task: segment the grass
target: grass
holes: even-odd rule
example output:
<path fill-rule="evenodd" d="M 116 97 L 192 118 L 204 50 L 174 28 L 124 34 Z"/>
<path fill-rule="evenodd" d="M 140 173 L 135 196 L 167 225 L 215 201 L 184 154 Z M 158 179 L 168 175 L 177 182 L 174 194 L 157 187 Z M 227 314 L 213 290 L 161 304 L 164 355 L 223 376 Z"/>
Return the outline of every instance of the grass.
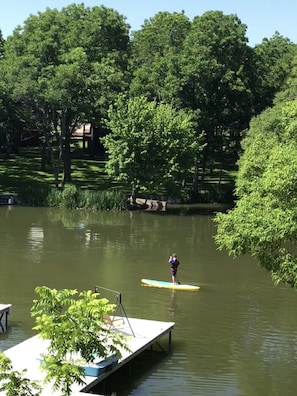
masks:
<path fill-rule="evenodd" d="M 65 191 L 60 191 L 55 188 L 55 180 L 50 166 L 48 164 L 46 171 L 41 171 L 41 154 L 39 149 L 34 148 L 20 150 L 19 155 L 12 155 L 8 158 L 0 158 L 0 194 L 10 194 L 18 197 L 18 202 L 25 205 L 36 206 L 51 206 L 88 208 L 96 210 L 103 209 L 123 209 L 129 192 L 129 188 L 118 184 L 109 178 L 104 169 L 104 162 L 97 159 L 74 158 L 71 163 L 72 173 L 72 184 Z M 63 174 L 60 174 L 60 181 Z"/>
<path fill-rule="evenodd" d="M 12 155 L 7 159 L 0 158 L 0 192 L 3 194 L 16 194 L 21 189 L 30 186 L 32 189 L 44 186 L 50 186 L 54 187 L 54 179 L 53 172 L 48 164 L 46 171 L 41 171 L 41 155 L 39 149 L 21 149 L 19 155 Z M 104 169 L 104 161 L 81 158 L 83 159 L 74 158 L 71 163 L 72 173 L 72 183 L 80 189 L 86 189 L 94 191 L 109 189 L 122 189 L 126 190 L 129 189 L 114 182 L 109 178 Z M 61 172 L 60 179 L 63 176 Z"/>
<path fill-rule="evenodd" d="M 71 163 L 72 177 L 72 184 L 78 191 L 70 190 L 62 196 L 59 195 L 59 191 L 55 191 L 55 181 L 51 167 L 48 164 L 46 171 L 41 171 L 41 153 L 39 148 L 22 148 L 18 155 L 12 155 L 8 158 L 0 158 L 0 194 L 11 194 L 22 198 L 21 201 L 32 206 L 36 206 L 41 204 L 55 206 L 66 206 L 70 207 L 76 204 L 80 207 L 84 207 L 88 205 L 93 208 L 103 208 L 106 204 L 108 208 L 113 207 L 113 204 L 120 208 L 122 204 L 120 194 L 128 196 L 130 193 L 130 186 L 121 185 L 113 181 L 106 173 L 104 167 L 105 163 L 103 160 L 86 158 L 82 150 L 77 149 Z M 235 175 L 234 171 L 221 171 L 213 168 L 214 171 L 206 173 L 203 186 L 194 201 L 207 203 L 232 201 L 232 191 L 233 193 Z M 63 199 L 69 200 L 63 203 Z"/>

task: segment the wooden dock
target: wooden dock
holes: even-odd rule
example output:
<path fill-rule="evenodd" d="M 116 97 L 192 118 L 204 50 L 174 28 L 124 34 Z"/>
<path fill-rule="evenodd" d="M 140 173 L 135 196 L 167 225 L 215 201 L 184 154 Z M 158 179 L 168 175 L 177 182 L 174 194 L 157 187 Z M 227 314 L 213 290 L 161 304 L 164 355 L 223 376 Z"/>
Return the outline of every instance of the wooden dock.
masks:
<path fill-rule="evenodd" d="M 166 211 L 167 205 L 167 201 L 155 199 L 134 197 L 130 196 L 128 199 L 129 205 L 129 209 L 132 210 L 137 210 L 156 211 Z"/>
<path fill-rule="evenodd" d="M 3 332 L 7 330 L 8 324 L 8 315 L 10 314 L 11 310 L 11 304 L 0 304 L 0 327 Z"/>
<path fill-rule="evenodd" d="M 145 350 L 151 347 L 160 340 L 163 336 L 168 335 L 168 351 L 170 351 L 172 333 L 175 323 L 123 317 L 116 317 L 113 321 L 114 325 L 110 328 L 114 331 L 120 332 L 128 337 L 128 347 L 130 351 L 122 351 L 122 356 L 118 363 L 107 371 L 102 373 L 98 377 L 88 376 L 84 377 L 85 386 L 74 384 L 72 385 L 72 396 L 87 395 L 90 390 L 96 385 L 112 374 L 117 370 L 129 362 Z M 40 355 L 46 352 L 48 343 L 37 335 L 3 352 L 11 359 L 14 370 L 22 370 L 26 369 L 26 377 L 32 380 L 42 382 L 46 374 L 40 369 Z M 53 395 L 62 396 L 58 393 L 53 391 L 51 384 L 43 385 L 42 396 L 55 396 Z"/>

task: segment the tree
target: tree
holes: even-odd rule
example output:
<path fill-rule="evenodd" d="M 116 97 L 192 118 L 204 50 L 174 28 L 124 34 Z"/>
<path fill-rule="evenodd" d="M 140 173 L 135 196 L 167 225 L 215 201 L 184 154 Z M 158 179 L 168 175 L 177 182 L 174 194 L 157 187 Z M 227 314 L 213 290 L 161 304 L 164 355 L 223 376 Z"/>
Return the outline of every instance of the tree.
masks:
<path fill-rule="evenodd" d="M 252 121 L 246 137 L 243 141 L 243 154 L 240 159 L 238 177 L 236 183 L 236 192 L 239 198 L 234 209 L 226 214 L 218 214 L 215 220 L 218 226 L 216 239 L 219 249 L 225 248 L 232 255 L 249 254 L 257 259 L 258 263 L 270 272 L 275 283 L 284 282 L 297 289 L 297 257 L 296 252 L 297 230 L 297 160 L 296 156 L 297 142 L 297 127 L 296 123 L 297 115 L 296 86 L 297 76 L 296 67 L 291 70 L 289 89 L 277 95 L 274 107 L 268 109 Z M 296 56 L 293 64 L 296 64 Z"/>
<path fill-rule="evenodd" d="M 159 12 L 152 18 L 146 20 L 140 31 L 134 32 L 131 44 L 131 61 L 132 79 L 130 87 L 130 92 L 132 96 L 139 96 L 143 95 L 150 101 L 154 100 L 174 104 L 178 107 L 178 94 L 180 90 L 180 56 L 185 38 L 191 29 L 191 23 L 187 17 L 182 13 Z"/>
<path fill-rule="evenodd" d="M 127 68 L 127 53 L 129 41 L 128 31 L 129 27 L 125 22 L 124 18 L 115 11 L 104 7 L 85 8 L 83 4 L 79 5 L 73 4 L 59 11 L 55 9 L 47 9 L 44 13 L 40 13 L 36 16 L 30 16 L 25 22 L 23 27 L 18 27 L 7 40 L 5 46 L 5 56 L 1 75 L 14 102 L 18 103 L 19 117 L 25 120 L 28 125 L 40 129 L 44 135 L 45 144 L 51 149 L 50 143 L 57 138 L 59 147 L 59 158 L 63 160 L 63 176 L 62 185 L 71 181 L 71 137 L 75 128 L 86 121 L 100 122 L 101 117 L 105 114 L 114 94 L 123 90 L 125 86 L 125 72 Z M 58 165 L 54 173 L 58 175 Z"/>
<path fill-rule="evenodd" d="M 291 67 L 290 72 L 286 80 L 282 86 L 282 89 L 277 93 L 276 97 L 276 101 L 279 106 L 282 102 L 284 103 L 296 99 L 297 91 L 296 83 L 297 77 L 297 53 L 293 58 L 290 63 Z"/>
<path fill-rule="evenodd" d="M 151 193 L 157 193 L 164 192 L 172 196 L 179 196 L 195 162 L 196 157 L 201 149 L 193 129 L 192 115 L 182 110 L 178 111 L 173 108 L 169 104 L 150 102 L 144 97 L 136 97 L 127 100 L 124 96 L 120 96 L 117 102 L 109 108 L 107 125 L 111 132 L 102 140 L 108 154 L 108 160 L 106 166 L 106 171 L 117 180 L 131 185 L 132 189 L 138 186 Z"/>
<path fill-rule="evenodd" d="M 47 352 L 43 357 L 42 367 L 46 370 L 45 382 L 53 382 L 53 389 L 61 391 L 63 395 L 67 396 L 71 394 L 71 385 L 75 382 L 83 385 L 83 370 L 81 366 L 99 357 L 105 358 L 112 354 L 117 354 L 120 358 L 122 349 L 128 349 L 125 337 L 121 334 L 113 331 L 105 324 L 104 317 L 114 311 L 115 306 L 109 303 L 107 299 L 99 298 L 99 294 L 88 291 L 79 293 L 75 290 L 64 289 L 60 290 L 53 289 L 43 286 L 35 289 L 39 295 L 39 299 L 34 301 L 31 311 L 32 316 L 36 318 L 35 330 L 37 330 L 42 338 L 49 341 L 49 346 Z"/>
<path fill-rule="evenodd" d="M 5 40 L 3 38 L 2 32 L 0 28 L 0 59 L 2 59 L 4 54 L 4 46 Z"/>
<path fill-rule="evenodd" d="M 199 173 L 202 168 L 201 181 L 202 185 L 206 169 L 235 167 L 241 150 L 240 143 L 252 117 L 262 111 L 271 104 L 275 94 L 280 88 L 287 74 L 293 51 L 292 43 L 276 34 L 271 40 L 264 40 L 263 44 L 253 49 L 248 44 L 246 33 L 247 26 L 235 15 L 225 15 L 220 11 L 209 11 L 200 16 L 196 16 L 191 23 L 183 13 L 159 13 L 149 20 L 146 20 L 140 31 L 134 33 L 132 44 L 132 66 L 133 76 L 130 91 L 132 95 L 144 95 L 150 99 L 169 103 L 179 109 L 191 109 L 195 115 L 195 129 L 198 136 L 204 132 L 205 146 L 197 163 L 193 186 L 194 193 L 199 191 Z"/>
<path fill-rule="evenodd" d="M 41 395 L 41 386 L 37 382 L 29 380 L 26 376 L 26 370 L 19 371 L 13 370 L 13 368 L 10 360 L 5 354 L 0 351 L 0 391 L 5 393 L 6 396 L 14 396 L 18 395 L 27 396 L 37 396 Z"/>
<path fill-rule="evenodd" d="M 182 56 L 182 77 L 180 94 L 181 100 L 185 106 L 194 110 L 199 108 L 198 130 L 204 132 L 206 145 L 201 163 L 204 174 L 206 167 L 212 167 L 214 163 L 223 166 L 235 164 L 240 148 L 241 132 L 247 127 L 253 111 L 253 94 L 251 89 L 252 49 L 247 45 L 246 27 L 236 15 L 225 15 L 219 11 L 210 11 L 194 18 L 191 30 L 185 40 Z"/>
<path fill-rule="evenodd" d="M 23 124 L 21 120 L 16 116 L 16 110 L 17 108 L 9 96 L 9 91 L 5 83 L 2 79 L 0 82 L 0 153 L 3 152 L 8 156 L 12 151 L 16 152 L 19 135 L 19 131 Z M 0 32 L 0 74 L 3 66 L 4 52 L 5 41 L 2 36 L 1 29 Z"/>
<path fill-rule="evenodd" d="M 283 89 L 283 85 L 290 74 L 292 61 L 297 50 L 297 46 L 288 39 L 276 32 L 270 39 L 264 38 L 261 44 L 256 45 L 254 49 L 255 59 L 255 90 L 257 101 L 255 104 L 255 114 L 258 114 L 264 110 L 269 106 L 272 106 L 275 96 L 279 91 Z"/>

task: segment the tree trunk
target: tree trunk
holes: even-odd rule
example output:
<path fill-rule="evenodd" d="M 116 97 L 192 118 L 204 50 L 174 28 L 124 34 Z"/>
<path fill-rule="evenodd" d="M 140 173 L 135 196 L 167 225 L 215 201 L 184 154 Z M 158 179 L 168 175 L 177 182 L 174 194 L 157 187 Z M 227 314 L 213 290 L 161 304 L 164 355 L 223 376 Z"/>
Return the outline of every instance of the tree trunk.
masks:
<path fill-rule="evenodd" d="M 69 124 L 68 120 L 68 116 L 67 109 L 62 116 L 62 126 L 61 130 L 62 138 L 62 148 L 63 170 L 63 177 L 62 184 L 63 186 L 68 183 L 71 183 L 72 180 L 71 175 L 71 155 L 70 144 L 71 136 Z"/>
<path fill-rule="evenodd" d="M 50 132 L 46 131 L 45 131 L 44 135 L 45 137 L 45 144 L 46 150 L 50 158 L 50 160 L 52 167 L 55 181 L 55 185 L 57 189 L 59 185 L 59 159 L 55 160 L 54 152 L 53 148 L 51 144 L 50 137 Z"/>
<path fill-rule="evenodd" d="M 41 171 L 45 172 L 46 171 L 47 153 L 47 146 L 45 141 L 42 145 L 41 163 Z"/>
<path fill-rule="evenodd" d="M 67 183 L 71 183 L 72 180 L 71 175 L 71 161 L 70 142 L 70 137 L 68 133 L 66 138 L 65 136 L 65 138 L 63 148 L 63 180 L 62 182 L 63 186 Z"/>
<path fill-rule="evenodd" d="M 199 178 L 199 163 L 197 159 L 195 162 L 195 166 L 193 179 L 193 183 L 192 190 L 195 196 L 198 192 Z"/>

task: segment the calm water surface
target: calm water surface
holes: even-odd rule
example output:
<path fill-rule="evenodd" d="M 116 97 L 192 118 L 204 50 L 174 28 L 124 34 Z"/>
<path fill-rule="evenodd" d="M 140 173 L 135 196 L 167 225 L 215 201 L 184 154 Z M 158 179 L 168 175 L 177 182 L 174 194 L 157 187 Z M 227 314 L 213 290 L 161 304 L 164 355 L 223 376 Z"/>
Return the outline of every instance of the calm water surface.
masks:
<path fill-rule="evenodd" d="M 132 375 L 120 375 L 106 385 L 106 394 L 116 391 L 118 395 L 187 395 L 220 396 L 246 395 L 251 396 L 296 395 L 297 383 L 297 337 L 296 292 L 284 286 L 274 287 L 269 275 L 248 257 L 233 260 L 226 253 L 217 251 L 213 239 L 215 229 L 211 215 L 194 215 L 186 216 L 146 213 L 98 213 L 39 208 L 0 207 L 0 302 L 13 304 L 8 331 L 0 334 L 0 348 L 4 350 L 34 335 L 30 309 L 35 296 L 34 287 L 41 285 L 58 288 L 94 289 L 95 285 L 121 292 L 123 305 L 128 316 L 174 322 L 172 353 L 149 360 L 146 356 L 139 360 Z M 200 292 L 187 292 L 156 289 L 140 286 L 141 277 L 170 280 L 168 257 L 172 251 L 178 253 L 181 262 L 179 274 L 180 281 L 200 284 Z M 114 302 L 114 294 L 102 290 L 102 295 Z"/>

